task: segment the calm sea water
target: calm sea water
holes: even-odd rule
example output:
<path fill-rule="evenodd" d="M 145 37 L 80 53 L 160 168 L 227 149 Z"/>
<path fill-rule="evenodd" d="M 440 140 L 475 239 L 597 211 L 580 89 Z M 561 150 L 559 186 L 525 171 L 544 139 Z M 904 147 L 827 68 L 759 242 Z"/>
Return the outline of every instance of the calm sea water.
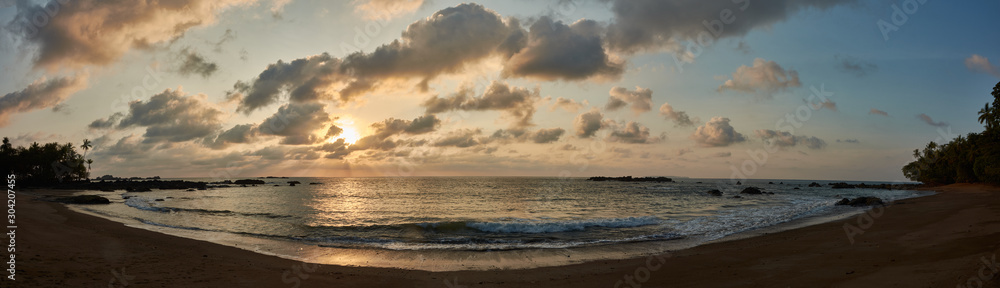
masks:
<path fill-rule="evenodd" d="M 203 191 L 164 190 L 137 193 L 99 192 L 113 200 L 112 205 L 84 207 L 87 211 L 121 221 L 138 221 L 147 225 L 185 230 L 189 233 L 221 233 L 294 242 L 323 247 L 404 250 L 441 250 L 480 251 L 587 247 L 630 242 L 687 240 L 708 241 L 736 233 L 766 227 L 804 217 L 840 213 L 854 208 L 833 206 L 835 202 L 844 197 L 875 196 L 890 200 L 922 196 L 929 192 L 856 189 L 807 188 L 808 181 L 771 180 L 781 184 L 766 184 L 767 180 L 737 186 L 723 185 L 724 197 L 707 196 L 706 191 L 720 187 L 711 180 L 684 179 L 679 183 L 593 182 L 581 179 L 507 177 L 435 177 L 431 178 L 313 178 L 263 179 L 269 184 L 252 187 L 221 188 Z M 740 189 L 751 185 L 776 194 L 735 197 Z M 286 182 L 293 180 L 304 183 L 291 188 Z"/>

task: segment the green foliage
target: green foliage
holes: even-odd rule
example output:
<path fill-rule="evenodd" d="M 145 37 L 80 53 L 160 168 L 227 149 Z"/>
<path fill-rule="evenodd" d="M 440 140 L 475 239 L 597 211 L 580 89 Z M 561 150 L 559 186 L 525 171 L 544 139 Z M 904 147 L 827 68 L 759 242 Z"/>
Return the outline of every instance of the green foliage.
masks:
<path fill-rule="evenodd" d="M 60 181 L 73 181 L 85 179 L 89 176 L 85 163 L 84 157 L 77 153 L 71 143 L 61 144 L 53 142 L 42 145 L 36 142 L 27 147 L 14 147 L 7 137 L 3 137 L 3 143 L 0 147 L 0 167 L 3 173 L 16 174 L 19 183 L 39 185 L 54 183 Z"/>
<path fill-rule="evenodd" d="M 999 82 L 993 90 L 994 101 L 980 110 L 978 120 L 987 128 L 981 133 L 971 133 L 966 136 L 960 136 L 945 144 L 930 143 L 922 150 L 914 150 L 915 161 L 905 165 L 902 169 L 904 176 L 911 180 L 934 185 L 957 183 L 965 183 L 982 182 L 1000 184 L 1000 130 L 1000 86 Z"/>

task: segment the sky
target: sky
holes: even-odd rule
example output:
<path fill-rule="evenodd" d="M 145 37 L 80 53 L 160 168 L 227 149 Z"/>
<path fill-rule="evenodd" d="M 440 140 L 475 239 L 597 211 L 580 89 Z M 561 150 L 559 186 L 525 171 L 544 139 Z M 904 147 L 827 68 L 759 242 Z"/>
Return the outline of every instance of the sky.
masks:
<path fill-rule="evenodd" d="M 912 150 L 963 134 L 983 131 L 975 113 L 993 99 L 990 93 L 1000 78 L 1000 30 L 992 16 L 1000 9 L 997 1 L 874 0 L 756 1 L 643 0 L 458 1 L 434 0 L 226 0 L 50 1 L 0 0 L 0 133 L 16 144 L 92 141 L 92 175 L 235 178 L 273 175 L 311 177 L 425 176 L 665 176 L 702 178 L 906 181 L 899 168 L 912 160 Z"/>

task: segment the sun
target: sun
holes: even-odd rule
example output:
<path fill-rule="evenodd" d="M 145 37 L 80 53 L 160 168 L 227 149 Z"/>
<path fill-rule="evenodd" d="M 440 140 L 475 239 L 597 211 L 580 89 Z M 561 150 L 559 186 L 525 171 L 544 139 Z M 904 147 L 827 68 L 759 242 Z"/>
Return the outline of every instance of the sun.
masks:
<path fill-rule="evenodd" d="M 341 127 L 343 130 L 340 135 L 335 138 L 343 138 L 346 144 L 353 144 L 361 138 L 360 134 L 354 127 L 345 125 Z M 335 140 L 334 138 L 330 140 Z"/>

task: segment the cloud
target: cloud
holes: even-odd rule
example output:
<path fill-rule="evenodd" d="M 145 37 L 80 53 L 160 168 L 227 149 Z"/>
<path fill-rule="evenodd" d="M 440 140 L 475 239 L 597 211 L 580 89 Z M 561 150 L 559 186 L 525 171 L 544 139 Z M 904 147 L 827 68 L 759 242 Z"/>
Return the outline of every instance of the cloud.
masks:
<path fill-rule="evenodd" d="M 178 73 L 185 76 L 193 74 L 197 74 L 206 79 L 218 70 L 218 66 L 216 63 L 210 62 L 203 56 L 192 50 L 185 48 L 179 52 L 179 57 L 181 58 L 181 62 L 178 68 Z"/>
<path fill-rule="evenodd" d="M 545 80 L 581 80 L 590 78 L 609 79 L 616 79 L 620 78 L 625 69 L 624 61 L 612 59 L 603 46 L 602 34 L 604 29 L 594 20 L 580 20 L 570 25 L 566 25 L 559 21 L 553 21 L 549 16 L 542 16 L 531 25 L 526 46 L 515 53 L 507 60 L 501 75 L 534 78 Z"/>
<path fill-rule="evenodd" d="M 738 51 L 744 54 L 749 54 L 753 52 L 752 48 L 744 41 L 740 41 L 737 46 L 736 49 Z"/>
<path fill-rule="evenodd" d="M 536 109 L 534 104 L 541 99 L 539 89 L 530 90 L 526 88 L 510 86 L 506 83 L 494 81 L 480 97 L 472 97 L 473 91 L 469 88 L 464 88 L 450 96 L 442 98 L 435 96 L 425 101 L 422 105 L 426 110 L 427 115 L 457 110 L 468 111 L 503 111 L 506 116 L 514 119 L 514 127 L 525 127 L 533 125 L 532 119 Z"/>
<path fill-rule="evenodd" d="M 288 92 L 290 102 L 304 102 L 335 99 L 326 89 L 333 84 L 344 80 L 346 76 L 339 73 L 340 67 L 340 60 L 325 54 L 312 56 L 287 62 L 279 61 L 270 65 L 254 79 L 249 82 L 238 81 L 228 97 L 241 100 L 236 110 L 247 114 L 255 110 L 277 102 L 282 92 Z"/>
<path fill-rule="evenodd" d="M 633 53 L 641 51 L 652 51 L 666 49 L 676 53 L 683 50 L 677 40 L 697 41 L 699 34 L 704 34 L 710 41 L 722 38 L 743 36 L 754 29 L 769 27 L 788 18 L 796 12 L 810 8 L 818 8 L 823 9 L 847 3 L 855 3 L 857 0 L 834 0 L 812 1 L 779 0 L 773 1 L 714 1 L 710 2 L 682 0 L 613 0 L 611 4 L 614 21 L 608 26 L 607 39 L 611 50 L 627 53 Z M 736 20 L 729 24 L 721 23 L 720 14 L 727 10 Z M 706 22 L 712 29 L 721 28 L 715 31 L 706 29 Z"/>
<path fill-rule="evenodd" d="M 280 107 L 277 112 L 263 121 L 258 127 L 258 132 L 262 135 L 282 136 L 281 144 L 290 145 L 308 145 L 320 143 L 328 138 L 326 134 L 322 135 L 316 135 L 317 131 L 327 130 L 327 124 L 333 120 L 325 110 L 324 104 L 314 103 L 289 103 Z"/>
<path fill-rule="evenodd" d="M 232 144 L 252 143 L 259 134 L 257 125 L 251 124 L 240 124 L 220 133 L 214 138 L 210 137 L 206 138 L 205 145 L 215 149 L 224 149 L 228 147 Z"/>
<path fill-rule="evenodd" d="M 926 123 L 929 125 L 936 127 L 945 127 L 949 125 L 948 123 L 941 121 L 943 122 L 935 122 L 931 117 L 927 115 L 922 113 L 922 114 L 917 115 L 917 118 Z"/>
<path fill-rule="evenodd" d="M 463 4 L 438 11 L 429 17 L 410 24 L 399 39 L 380 46 L 370 53 L 354 52 L 340 60 L 325 53 L 287 62 L 279 61 L 270 65 L 253 80 L 236 82 L 232 91 L 233 97 L 241 100 L 237 111 L 248 113 L 277 101 L 282 92 L 287 92 L 292 103 L 324 100 L 338 100 L 343 104 L 380 87 L 381 82 L 397 79 L 421 79 L 419 89 L 427 90 L 429 81 L 442 74 L 461 72 L 469 63 L 475 63 L 494 55 L 520 49 L 519 41 L 513 40 L 523 36 L 523 31 L 516 20 L 506 21 L 498 14 L 477 4 Z M 356 48 L 344 46 L 345 52 L 357 51 Z"/>
<path fill-rule="evenodd" d="M 114 62 L 131 49 L 146 49 L 156 44 L 169 42 L 182 36 L 189 29 L 214 23 L 219 12 L 234 6 L 253 3 L 253 0 L 228 0 L 212 1 L 206 0 L 138 1 L 124 5 L 115 1 L 81 0 L 77 1 L 46 1 L 47 9 L 40 5 L 18 5 L 17 14 L 12 23 L 30 23 L 33 16 L 46 15 L 45 9 L 58 11 L 53 17 L 48 17 L 48 24 L 39 26 L 29 24 L 13 29 L 27 42 L 37 46 L 37 55 L 33 58 L 35 67 L 55 71 L 68 68 L 77 69 L 87 65 L 103 66 Z"/>
<path fill-rule="evenodd" d="M 27 87 L 19 91 L 8 93 L 0 98 L 0 127 L 5 126 L 10 123 L 10 118 L 15 114 L 54 107 L 75 93 L 86 88 L 86 76 L 70 76 L 68 77 L 62 77 L 49 80 L 44 77 L 35 81 Z"/>
<path fill-rule="evenodd" d="M 701 146 L 706 147 L 724 147 L 732 144 L 746 141 L 746 138 L 735 130 L 730 124 L 730 118 L 714 117 L 702 126 L 698 127 L 694 133 L 689 137 Z"/>
<path fill-rule="evenodd" d="M 860 142 L 860 141 L 856 139 L 842 139 L 844 140 L 838 139 L 837 141 L 838 143 L 842 143 L 859 144 Z"/>
<path fill-rule="evenodd" d="M 659 109 L 660 115 L 665 117 L 665 119 L 673 121 L 678 126 L 686 127 L 687 126 L 693 126 L 695 121 L 692 121 L 686 112 L 680 111 L 675 111 L 672 106 L 668 103 L 664 103 Z"/>
<path fill-rule="evenodd" d="M 816 137 L 800 136 L 795 136 L 788 132 L 772 130 L 755 130 L 755 135 L 765 141 L 767 141 L 780 147 L 792 147 L 798 145 L 805 145 L 807 148 L 816 150 L 824 148 L 827 145 L 825 141 Z"/>
<path fill-rule="evenodd" d="M 226 30 L 222 36 L 221 36 L 217 42 L 212 42 L 213 47 L 213 51 L 217 53 L 221 53 L 223 49 L 222 48 L 223 44 L 224 44 L 231 41 L 236 39 L 236 33 L 231 29 L 226 29 Z"/>
<path fill-rule="evenodd" d="M 647 88 L 636 87 L 635 91 L 629 91 L 625 88 L 616 86 L 609 91 L 610 96 L 609 101 L 605 109 L 609 111 L 615 111 L 626 106 L 631 106 L 631 110 L 637 115 L 650 111 L 652 104 L 652 91 Z"/>
<path fill-rule="evenodd" d="M 878 66 L 874 64 L 852 56 L 847 56 L 835 55 L 834 57 L 837 62 L 836 67 L 840 70 L 844 72 L 852 74 L 858 77 L 862 77 L 866 76 L 870 73 L 874 72 L 878 70 Z"/>
<path fill-rule="evenodd" d="M 419 135 L 436 131 L 442 121 L 433 115 L 424 115 L 411 120 L 407 120 L 391 118 L 378 122 L 372 124 L 371 126 L 376 132 L 375 134 L 382 138 L 387 138 L 394 135 L 401 134 Z"/>
<path fill-rule="evenodd" d="M 972 55 L 964 61 L 966 66 L 970 71 L 989 74 L 994 76 L 1000 78 L 1000 68 L 999 68 L 991 63 L 988 58 L 982 56 L 977 54 Z"/>
<path fill-rule="evenodd" d="M 620 127 L 615 127 L 609 136 L 609 140 L 618 141 L 631 144 L 645 144 L 654 143 L 662 140 L 662 138 L 650 137 L 650 129 L 637 122 L 631 121 Z"/>
<path fill-rule="evenodd" d="M 465 148 L 478 145 L 481 142 L 476 137 L 483 132 L 479 129 L 460 129 L 462 130 L 452 131 L 448 133 L 443 137 L 433 142 L 432 146 L 441 147 L 452 147 Z"/>
<path fill-rule="evenodd" d="M 124 116 L 124 113 L 118 112 L 113 114 L 106 118 L 98 119 L 89 124 L 87 128 L 94 129 L 109 129 L 114 127 Z"/>
<path fill-rule="evenodd" d="M 202 94 L 194 95 L 186 95 L 183 91 L 167 89 L 145 101 L 134 101 L 129 103 L 129 111 L 117 124 L 116 129 L 125 129 L 135 127 L 145 127 L 144 142 L 148 143 L 165 142 L 181 142 L 209 136 L 218 130 L 221 126 L 223 112 L 215 108 L 205 100 L 206 96 Z M 115 118 L 114 114 L 107 119 Z"/>
<path fill-rule="evenodd" d="M 377 20 L 386 21 L 397 17 L 415 12 L 424 4 L 424 0 L 355 0 L 355 13 L 360 13 L 365 20 Z"/>
<path fill-rule="evenodd" d="M 785 90 L 789 88 L 802 86 L 797 72 L 793 70 L 786 70 L 774 61 L 770 61 L 760 58 L 755 59 L 752 67 L 744 66 L 739 67 L 732 75 L 732 78 L 724 82 L 717 90 L 721 91 L 729 90 L 747 93 L 761 93 L 768 98 L 772 97 L 774 93 Z"/>
<path fill-rule="evenodd" d="M 715 153 L 713 156 L 720 158 L 732 157 L 732 153 L 730 152 L 717 152 L 719 153 Z"/>
<path fill-rule="evenodd" d="M 827 109 L 835 112 L 838 111 L 837 105 L 836 103 L 831 101 L 832 100 L 825 100 L 825 101 L 815 104 L 811 104 L 815 110 L 823 109 Z"/>
<path fill-rule="evenodd" d="M 888 117 L 889 116 L 887 112 L 875 108 L 871 108 L 870 112 L 868 113 L 871 115 L 879 115 Z"/>
<path fill-rule="evenodd" d="M 550 107 L 549 112 L 557 110 L 555 109 L 561 108 L 568 112 L 576 113 L 581 109 L 589 105 L 589 103 L 586 99 L 580 102 L 574 101 L 576 100 L 560 97 L 558 97 L 555 101 Z M 547 96 L 546 101 L 552 98 L 548 97 Z"/>
<path fill-rule="evenodd" d="M 593 108 L 589 111 L 581 114 L 576 117 L 574 121 L 575 134 L 580 138 L 586 138 L 593 137 L 597 131 L 606 126 L 606 124 L 603 118 L 604 116 L 597 108 Z"/>
<path fill-rule="evenodd" d="M 559 139 L 565 132 L 565 130 L 561 128 L 553 128 L 549 129 L 541 129 L 531 134 L 530 138 L 532 142 L 539 144 L 551 143 L 559 140 Z"/>

